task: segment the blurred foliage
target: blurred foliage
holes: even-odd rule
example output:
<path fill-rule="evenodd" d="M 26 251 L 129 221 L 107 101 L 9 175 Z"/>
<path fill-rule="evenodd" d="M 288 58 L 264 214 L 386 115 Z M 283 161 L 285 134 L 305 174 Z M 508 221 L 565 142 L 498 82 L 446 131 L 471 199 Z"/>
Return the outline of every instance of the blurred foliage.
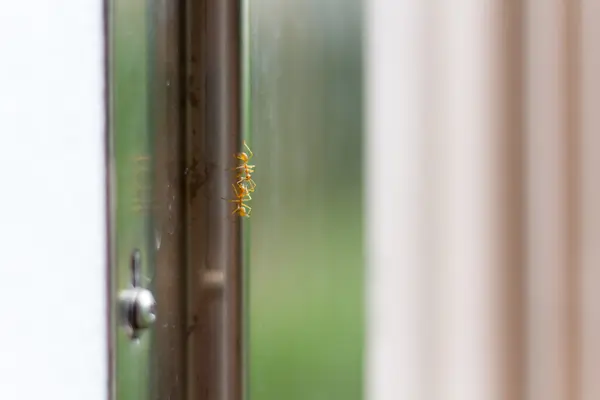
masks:
<path fill-rule="evenodd" d="M 252 400 L 357 400 L 362 398 L 363 319 L 362 192 L 362 72 L 361 5 L 358 0 L 290 0 L 285 2 L 270 0 L 248 0 L 250 7 L 250 26 L 251 144 L 255 154 L 257 190 L 253 198 L 253 216 L 251 220 L 250 305 L 250 390 Z"/>

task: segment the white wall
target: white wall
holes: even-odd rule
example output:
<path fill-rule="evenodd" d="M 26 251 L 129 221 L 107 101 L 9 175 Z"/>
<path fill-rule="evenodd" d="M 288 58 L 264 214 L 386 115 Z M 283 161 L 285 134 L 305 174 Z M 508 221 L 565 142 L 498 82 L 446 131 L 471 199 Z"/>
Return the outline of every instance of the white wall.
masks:
<path fill-rule="evenodd" d="M 20 399 L 103 400 L 107 399 L 106 234 L 105 229 L 104 92 L 103 17 L 101 0 L 32 0 L 5 2 L 0 14 L 0 165 L 0 399 Z"/>

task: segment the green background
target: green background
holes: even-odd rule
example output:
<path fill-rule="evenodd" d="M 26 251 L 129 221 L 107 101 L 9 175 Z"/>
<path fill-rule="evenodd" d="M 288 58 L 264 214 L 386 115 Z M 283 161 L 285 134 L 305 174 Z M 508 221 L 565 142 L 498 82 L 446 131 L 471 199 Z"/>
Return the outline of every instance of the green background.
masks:
<path fill-rule="evenodd" d="M 250 91 L 245 105 L 247 136 L 255 154 L 257 190 L 253 196 L 253 214 L 247 230 L 249 251 L 250 394 L 252 400 L 357 400 L 362 398 L 363 338 L 362 166 L 361 3 L 356 0 L 291 0 L 278 2 L 267 0 L 246 0 L 249 7 L 247 83 Z"/>

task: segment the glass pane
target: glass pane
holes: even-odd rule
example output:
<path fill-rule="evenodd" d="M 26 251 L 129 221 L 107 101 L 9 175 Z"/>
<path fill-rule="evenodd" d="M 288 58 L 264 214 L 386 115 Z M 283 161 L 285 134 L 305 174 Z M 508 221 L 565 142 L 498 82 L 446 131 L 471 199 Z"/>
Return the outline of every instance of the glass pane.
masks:
<path fill-rule="evenodd" d="M 154 153 L 154 122 L 150 113 L 154 96 L 151 83 L 155 58 L 155 42 L 154 3 L 149 0 L 128 1 L 110 0 L 109 13 L 110 40 L 109 45 L 110 97 L 111 207 L 112 287 L 115 296 L 133 285 L 153 289 L 154 259 L 152 206 Z M 139 336 L 125 327 L 120 308 L 113 308 L 114 335 L 115 357 L 114 361 L 116 398 L 150 399 L 152 391 L 153 371 L 151 362 L 154 351 L 154 335 L 152 330 L 145 331 Z M 135 272 L 133 264 L 137 265 Z"/>
<path fill-rule="evenodd" d="M 291 0 L 283 2 L 264 0 L 248 0 L 250 5 L 250 83 L 251 87 L 250 144 L 255 156 L 257 189 L 254 194 L 250 233 L 250 397 L 259 400 L 349 400 L 362 398 L 363 308 L 362 205 L 362 161 L 361 4 L 359 0 Z"/>

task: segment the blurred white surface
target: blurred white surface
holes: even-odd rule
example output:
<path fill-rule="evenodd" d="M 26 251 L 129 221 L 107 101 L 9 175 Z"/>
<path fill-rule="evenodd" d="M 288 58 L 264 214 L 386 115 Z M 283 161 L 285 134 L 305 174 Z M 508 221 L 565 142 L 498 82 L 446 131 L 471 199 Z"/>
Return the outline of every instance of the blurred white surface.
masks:
<path fill-rule="evenodd" d="M 104 129 L 104 69 L 103 8 L 101 0 L 60 0 L 52 2 L 34 0 L 4 3 L 0 15 L 0 165 L 0 240 L 2 252 L 0 269 L 0 399 L 18 399 L 103 400 L 107 399 L 107 342 Z"/>
<path fill-rule="evenodd" d="M 367 110 L 366 151 L 367 300 L 368 304 L 367 334 L 366 399 L 371 400 L 413 399 L 418 400 L 490 400 L 504 398 L 499 354 L 502 350 L 495 324 L 499 318 L 499 273 L 503 267 L 500 199 L 495 194 L 499 161 L 502 151 L 497 145 L 502 108 L 498 106 L 498 61 L 494 54 L 498 29 L 494 16 L 495 2 L 462 0 L 438 7 L 419 0 L 376 0 L 367 2 L 366 97 Z"/>

